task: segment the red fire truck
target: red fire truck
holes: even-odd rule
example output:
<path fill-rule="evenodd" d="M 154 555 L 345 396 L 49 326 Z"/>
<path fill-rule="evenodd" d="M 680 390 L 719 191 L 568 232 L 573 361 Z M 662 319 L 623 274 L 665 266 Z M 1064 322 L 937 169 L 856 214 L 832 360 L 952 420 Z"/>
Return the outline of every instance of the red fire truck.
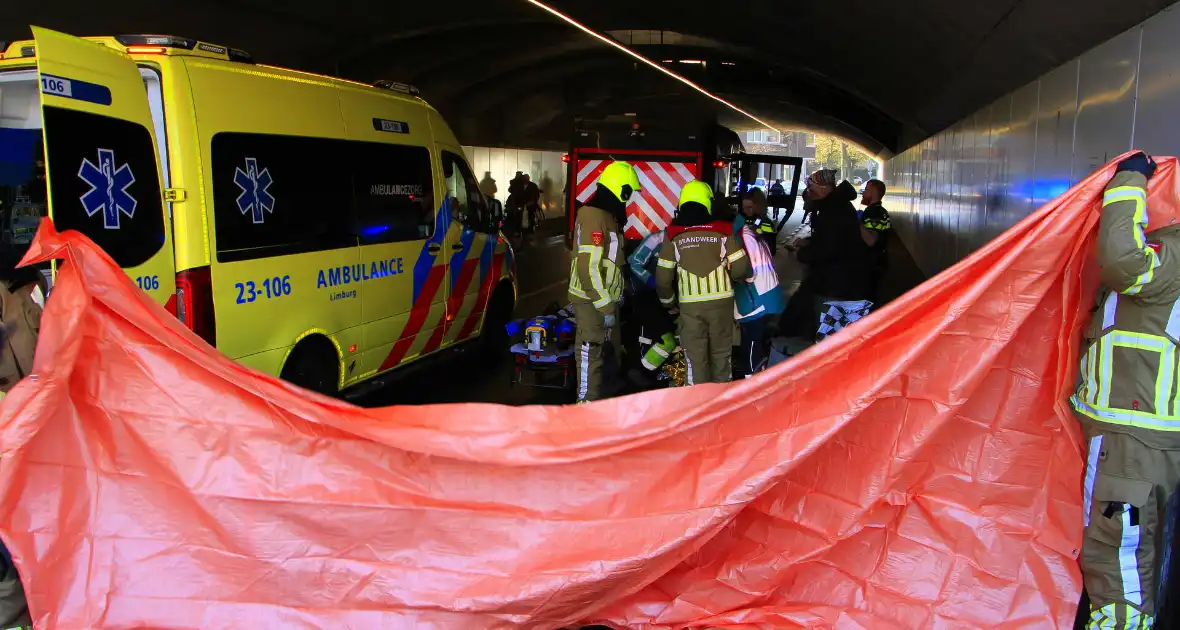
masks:
<path fill-rule="evenodd" d="M 627 161 L 636 167 L 643 190 L 628 206 L 624 235 L 627 240 L 637 240 L 667 227 L 675 213 L 681 189 L 686 182 L 698 179 L 711 182 L 717 190 L 725 190 L 726 163 L 719 158 L 740 151 L 742 145 L 734 132 L 716 125 L 707 125 L 697 132 L 643 127 L 629 119 L 618 121 L 593 121 L 579 120 L 569 154 L 562 158 L 568 162 L 566 201 L 569 236 L 572 237 L 577 209 L 593 195 L 598 176 L 612 161 Z"/>

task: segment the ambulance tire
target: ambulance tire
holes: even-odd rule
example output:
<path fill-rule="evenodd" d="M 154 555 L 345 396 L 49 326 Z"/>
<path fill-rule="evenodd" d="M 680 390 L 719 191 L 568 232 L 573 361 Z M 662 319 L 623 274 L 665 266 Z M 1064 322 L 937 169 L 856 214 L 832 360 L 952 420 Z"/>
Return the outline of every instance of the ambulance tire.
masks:
<path fill-rule="evenodd" d="M 508 355 L 508 336 L 506 328 L 511 319 L 515 305 L 511 285 L 505 282 L 498 286 L 490 300 L 481 332 L 480 344 L 482 353 L 487 361 L 497 361 Z"/>
<path fill-rule="evenodd" d="M 281 379 L 306 389 L 328 396 L 335 396 L 339 390 L 339 358 L 334 346 L 328 339 L 322 336 L 314 335 L 304 339 L 293 349 L 281 372 Z"/>

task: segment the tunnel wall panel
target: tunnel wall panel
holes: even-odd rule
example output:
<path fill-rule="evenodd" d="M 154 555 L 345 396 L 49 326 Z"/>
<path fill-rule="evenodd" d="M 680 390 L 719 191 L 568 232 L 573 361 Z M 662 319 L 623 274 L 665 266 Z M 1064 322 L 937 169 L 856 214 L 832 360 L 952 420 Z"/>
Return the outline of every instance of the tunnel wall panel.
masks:
<path fill-rule="evenodd" d="M 567 179 L 565 165 L 561 160 L 561 152 L 521 149 L 511 149 L 465 146 L 464 151 L 475 175 L 483 187 L 488 178 L 495 179 L 497 191 L 495 196 L 502 202 L 507 201 L 509 183 L 517 171 L 528 173 L 542 190 L 542 205 L 548 218 L 560 216 L 564 213 L 563 193 Z"/>
<path fill-rule="evenodd" d="M 922 270 L 931 275 L 949 267 L 1082 179 L 1113 157 L 1134 147 L 1159 155 L 1180 156 L 1180 8 L 1171 7 L 1143 23 L 1116 36 L 998 100 L 886 162 L 885 177 L 891 191 L 885 202 L 894 217 L 894 227 Z"/>
<path fill-rule="evenodd" d="M 1010 125 L 999 151 L 1006 167 L 1006 179 L 1003 210 L 997 218 L 995 227 L 997 231 L 1002 231 L 1015 223 L 1035 209 L 1031 184 L 1036 170 L 1035 152 L 1038 138 L 1037 125 L 1040 101 L 1040 82 L 1034 82 L 1012 93 Z"/>
<path fill-rule="evenodd" d="M 1075 125 L 1073 157 L 1071 171 L 1071 184 L 1076 183 L 1106 163 L 1109 159 L 1126 151 L 1130 145 L 1135 115 L 1135 92 L 1137 84 L 1138 58 L 1142 29 L 1134 29 L 1118 36 L 1081 56 L 1078 84 L 1078 107 Z"/>
<path fill-rule="evenodd" d="M 1037 208 L 1068 189 L 1071 179 L 1073 134 L 1077 108 L 1078 75 L 1080 64 L 1075 60 L 1050 73 L 1040 80 L 1041 95 L 1037 119 L 1037 135 L 1033 158 L 1036 164 L 1035 171 L 1027 175 L 1028 184 L 1033 190 L 1033 205 Z"/>
<path fill-rule="evenodd" d="M 1180 151 L 1180 126 L 1177 122 L 1177 117 L 1180 112 L 1180 10 L 1168 10 L 1144 24 L 1139 68 L 1138 105 L 1135 119 L 1134 138 L 1136 146 L 1152 153 L 1174 155 Z"/>
<path fill-rule="evenodd" d="M 1011 202 L 1008 198 L 1010 166 L 1009 162 L 1013 153 L 1012 141 L 1014 136 L 1012 130 L 1013 103 L 1014 97 L 1009 95 L 993 104 L 991 124 L 989 136 L 990 154 L 996 158 L 987 160 L 988 170 L 987 185 L 985 195 L 987 210 L 984 227 L 979 231 L 973 248 L 977 248 L 996 236 L 1008 225 L 1005 218 L 1009 212 L 1008 208 Z"/>

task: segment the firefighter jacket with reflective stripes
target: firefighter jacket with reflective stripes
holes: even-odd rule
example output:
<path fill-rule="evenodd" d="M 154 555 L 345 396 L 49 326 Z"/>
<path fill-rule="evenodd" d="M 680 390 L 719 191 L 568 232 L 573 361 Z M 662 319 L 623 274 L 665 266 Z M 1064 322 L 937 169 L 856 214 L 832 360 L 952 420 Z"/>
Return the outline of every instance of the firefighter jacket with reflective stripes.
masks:
<path fill-rule="evenodd" d="M 685 228 L 668 227 L 668 236 L 661 247 L 656 272 L 656 289 L 662 305 L 701 303 L 734 298 L 732 281 L 743 281 L 751 276 L 752 272 L 750 261 L 740 241 L 732 235 L 732 226 L 726 223 L 713 223 Z"/>
<path fill-rule="evenodd" d="M 575 250 L 571 264 L 568 294 L 571 302 L 580 303 L 591 303 L 596 308 L 604 311 L 619 301 L 623 288 L 623 278 L 621 270 L 623 263 L 623 245 L 617 221 L 611 213 L 592 206 L 584 206 L 578 210 L 574 238 Z"/>
<path fill-rule="evenodd" d="M 1180 340 L 1180 226 L 1171 226 L 1145 235 L 1148 214 L 1145 176 L 1131 172 L 1120 172 L 1112 179 L 1104 194 L 1098 241 L 1098 255 L 1102 284 L 1094 315 L 1083 338 L 1078 388 L 1070 400 L 1075 410 L 1109 430 L 1128 434 L 1153 448 L 1180 449 L 1180 386 L 1177 382 L 1177 345 Z"/>

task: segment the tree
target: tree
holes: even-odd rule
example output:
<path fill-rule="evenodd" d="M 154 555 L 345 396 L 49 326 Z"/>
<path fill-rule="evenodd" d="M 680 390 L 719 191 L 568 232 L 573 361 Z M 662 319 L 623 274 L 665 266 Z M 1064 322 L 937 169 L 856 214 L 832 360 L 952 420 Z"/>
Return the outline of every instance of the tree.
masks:
<path fill-rule="evenodd" d="M 867 164 L 872 159 L 862 152 L 848 145 L 835 136 L 817 134 L 815 138 L 815 163 L 817 168 L 838 169 L 840 178 L 851 178 L 853 172 Z"/>

